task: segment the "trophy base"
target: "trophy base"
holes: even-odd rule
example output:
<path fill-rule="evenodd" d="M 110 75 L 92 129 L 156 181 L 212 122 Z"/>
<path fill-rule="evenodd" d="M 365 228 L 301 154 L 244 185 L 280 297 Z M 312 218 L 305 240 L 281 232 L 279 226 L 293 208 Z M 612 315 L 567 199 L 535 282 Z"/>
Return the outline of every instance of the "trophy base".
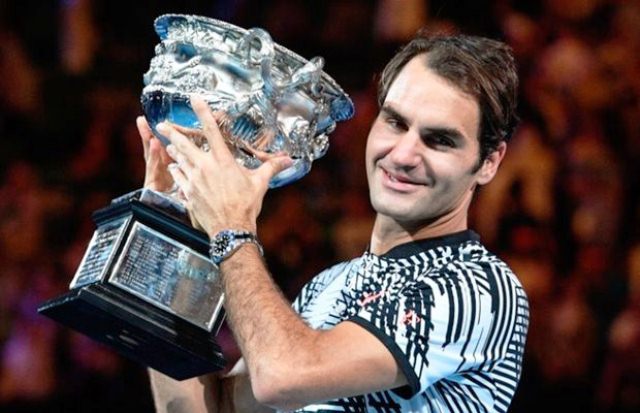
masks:
<path fill-rule="evenodd" d="M 215 341 L 215 336 L 224 318 L 223 293 L 217 270 L 208 257 L 208 239 L 205 234 L 187 225 L 177 218 L 172 203 L 153 191 L 141 190 L 120 197 L 109 206 L 95 212 L 93 218 L 97 227 L 67 293 L 45 302 L 38 308 L 38 312 L 113 348 L 124 356 L 179 380 L 221 370 L 225 363 L 220 347 Z"/>
<path fill-rule="evenodd" d="M 113 348 L 124 356 L 165 374 L 177 380 L 182 380 L 223 369 L 225 364 L 221 349 L 215 341 L 213 334 L 197 327 L 188 322 L 159 310 L 154 306 L 140 299 L 119 289 L 100 283 L 95 283 L 74 289 L 63 295 L 45 302 L 38 308 L 38 312 L 52 319 Z"/>

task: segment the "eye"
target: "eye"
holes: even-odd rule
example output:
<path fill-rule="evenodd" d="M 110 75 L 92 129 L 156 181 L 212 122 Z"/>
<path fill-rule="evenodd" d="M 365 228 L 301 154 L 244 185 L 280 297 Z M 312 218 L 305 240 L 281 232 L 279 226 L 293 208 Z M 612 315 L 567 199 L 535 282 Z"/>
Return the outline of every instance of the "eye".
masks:
<path fill-rule="evenodd" d="M 395 130 L 403 131 L 407 129 L 406 124 L 401 120 L 395 117 L 389 116 L 384 119 L 385 123 Z"/>
<path fill-rule="evenodd" d="M 448 136 L 439 134 L 433 134 L 426 136 L 424 140 L 427 145 L 433 147 L 455 148 L 456 145 L 454 140 Z"/>

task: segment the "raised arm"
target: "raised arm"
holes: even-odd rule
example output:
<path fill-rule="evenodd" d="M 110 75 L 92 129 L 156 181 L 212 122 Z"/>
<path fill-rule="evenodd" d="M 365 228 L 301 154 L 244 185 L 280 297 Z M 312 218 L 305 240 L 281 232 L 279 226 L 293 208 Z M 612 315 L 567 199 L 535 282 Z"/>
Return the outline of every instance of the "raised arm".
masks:
<path fill-rule="evenodd" d="M 227 316 L 246 361 L 253 392 L 259 402 L 278 408 L 288 410 L 316 402 L 398 387 L 407 382 L 390 352 L 379 339 L 355 323 L 345 322 L 330 330 L 320 331 L 311 328 L 292 309 L 272 280 L 255 244 L 245 244 L 220 265 L 224 285 Z M 159 124 L 158 129 L 173 142 L 166 150 L 177 163 L 169 170 L 185 196 L 188 207 L 206 232 L 212 236 L 225 229 L 245 230 L 256 233 L 256 222 L 270 178 L 290 165 L 290 159 L 280 156 L 270 157 L 256 170 L 248 170 L 237 164 L 218 130 L 216 120 L 205 102 L 200 99 L 192 99 L 192 105 L 198 116 L 211 149 L 205 153 L 196 147 L 176 128 L 168 124 Z"/>
<path fill-rule="evenodd" d="M 241 360 L 227 376 L 212 374 L 181 381 L 175 380 L 155 370 L 149 369 L 149 377 L 155 406 L 157 413 L 186 413 L 268 412 L 272 410 L 258 404 L 253 396 L 248 374 Z M 146 120 L 141 116 L 136 119 L 136 124 L 143 144 L 146 169 L 144 187 L 159 191 L 165 191 L 171 189 L 173 185 L 173 180 L 167 169 L 169 164 L 173 161 L 167 154 L 163 145 L 152 133 Z"/>

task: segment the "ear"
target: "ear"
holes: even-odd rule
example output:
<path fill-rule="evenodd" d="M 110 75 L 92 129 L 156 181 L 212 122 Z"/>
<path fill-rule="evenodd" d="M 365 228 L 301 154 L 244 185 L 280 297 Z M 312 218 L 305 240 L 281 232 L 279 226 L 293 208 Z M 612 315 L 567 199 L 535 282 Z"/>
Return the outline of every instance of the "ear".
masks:
<path fill-rule="evenodd" d="M 484 185 L 488 183 L 492 180 L 495 175 L 502 160 L 506 152 L 507 146 L 506 142 L 502 141 L 494 151 L 484 160 L 483 164 L 476 174 L 477 180 L 478 185 Z"/>

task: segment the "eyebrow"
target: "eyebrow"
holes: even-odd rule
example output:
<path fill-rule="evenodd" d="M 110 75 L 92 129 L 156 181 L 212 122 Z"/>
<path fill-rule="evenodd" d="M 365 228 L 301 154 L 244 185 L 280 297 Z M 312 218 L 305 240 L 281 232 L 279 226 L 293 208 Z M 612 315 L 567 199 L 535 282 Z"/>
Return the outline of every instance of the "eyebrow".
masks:
<path fill-rule="evenodd" d="M 426 127 L 420 128 L 419 133 L 421 138 L 426 138 L 427 136 L 440 135 L 446 136 L 454 140 L 459 143 L 465 141 L 464 135 L 456 128 L 432 126 L 434 127 Z M 406 125 L 410 125 L 408 119 L 393 108 L 389 106 L 383 106 L 380 111 L 388 116 L 401 122 Z"/>
<path fill-rule="evenodd" d="M 394 109 L 388 106 L 383 106 L 380 110 L 380 112 L 384 114 L 387 117 L 395 120 L 403 124 L 404 125 L 408 125 L 409 123 L 407 118 Z"/>
<path fill-rule="evenodd" d="M 423 139 L 427 137 L 436 135 L 441 136 L 445 136 L 454 141 L 458 144 L 465 142 L 464 135 L 455 128 L 441 127 L 426 127 L 420 129 L 419 133 L 421 138 Z"/>

